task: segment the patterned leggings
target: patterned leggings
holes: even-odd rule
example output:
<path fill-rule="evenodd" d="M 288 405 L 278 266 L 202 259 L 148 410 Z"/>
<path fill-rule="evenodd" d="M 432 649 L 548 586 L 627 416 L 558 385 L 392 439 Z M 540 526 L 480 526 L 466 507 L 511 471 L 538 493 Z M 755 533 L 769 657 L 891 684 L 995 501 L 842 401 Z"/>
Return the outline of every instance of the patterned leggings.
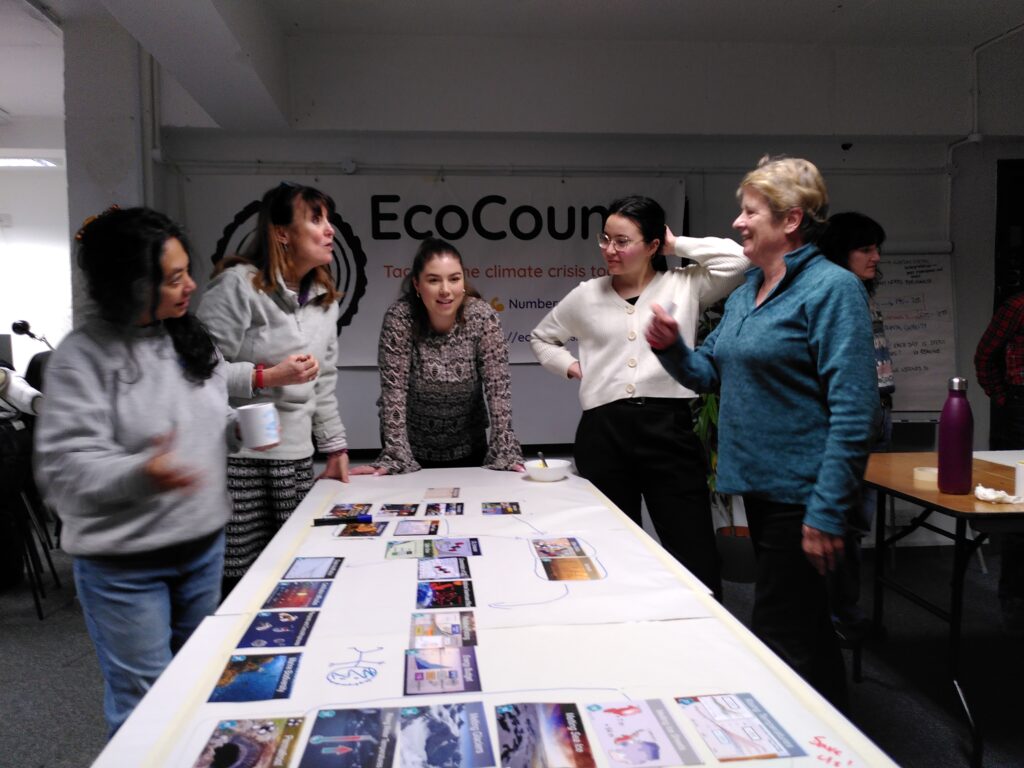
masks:
<path fill-rule="evenodd" d="M 269 460 L 229 457 L 227 475 L 228 488 L 233 504 L 233 513 L 226 527 L 225 578 L 235 580 L 240 579 L 311 488 L 313 481 L 313 457 L 296 460 Z"/>

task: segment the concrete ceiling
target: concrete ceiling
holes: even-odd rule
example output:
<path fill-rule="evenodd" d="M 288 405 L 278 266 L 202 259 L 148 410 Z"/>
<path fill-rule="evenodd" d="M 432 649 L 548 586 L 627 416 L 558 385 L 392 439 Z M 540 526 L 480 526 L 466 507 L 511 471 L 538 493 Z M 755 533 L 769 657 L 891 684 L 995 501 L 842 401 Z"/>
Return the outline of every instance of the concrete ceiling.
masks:
<path fill-rule="evenodd" d="M 50 117 L 63 115 L 61 24 L 90 17 L 111 16 L 134 37 L 220 127 L 243 130 L 277 130 L 288 126 L 287 50 L 292 39 L 307 36 L 337 36 L 343 46 L 345 37 L 377 35 L 589 40 L 605 44 L 613 57 L 616 40 L 636 41 L 806 42 L 851 46 L 894 45 L 974 47 L 1024 24 L 1024 2 L 1017 0 L 648 0 L 294 0 L 67 0 L 0 0 L 0 108 L 14 117 Z"/>
<path fill-rule="evenodd" d="M 0 0 L 0 108 L 12 117 L 55 117 L 63 115 L 63 65 L 62 38 L 59 29 L 42 14 L 21 0 Z M 6 121 L 0 113 L 0 124 Z"/>

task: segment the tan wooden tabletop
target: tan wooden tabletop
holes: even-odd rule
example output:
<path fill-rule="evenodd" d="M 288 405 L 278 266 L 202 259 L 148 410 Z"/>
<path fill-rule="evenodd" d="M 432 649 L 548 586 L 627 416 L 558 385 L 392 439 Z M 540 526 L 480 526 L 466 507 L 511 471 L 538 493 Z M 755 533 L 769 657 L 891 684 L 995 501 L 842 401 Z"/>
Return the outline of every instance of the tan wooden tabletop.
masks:
<path fill-rule="evenodd" d="M 974 495 L 974 487 L 980 485 L 1013 494 L 1015 481 L 1013 467 L 978 459 L 973 460 L 971 493 L 962 495 L 942 493 L 932 486 L 914 481 L 914 469 L 918 467 L 937 467 L 937 454 L 933 452 L 911 453 L 874 453 L 870 455 L 864 480 L 867 484 L 925 506 L 933 507 L 955 516 L 992 519 L 1024 517 L 1024 504 L 1000 504 L 980 501 Z"/>

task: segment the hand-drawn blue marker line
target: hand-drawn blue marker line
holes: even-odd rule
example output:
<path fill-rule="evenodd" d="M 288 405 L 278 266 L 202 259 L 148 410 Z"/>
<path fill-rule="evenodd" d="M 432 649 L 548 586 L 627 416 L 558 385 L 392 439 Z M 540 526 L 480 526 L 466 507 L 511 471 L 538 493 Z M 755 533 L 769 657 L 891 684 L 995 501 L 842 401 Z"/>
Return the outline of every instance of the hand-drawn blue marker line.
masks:
<path fill-rule="evenodd" d="M 337 685 L 349 685 L 345 682 L 338 682 L 356 678 L 357 681 L 351 684 L 356 685 L 373 681 L 380 672 L 379 667 L 386 663 L 386 660 L 375 661 L 363 658 L 367 654 L 376 653 L 384 650 L 383 646 L 371 649 L 361 649 L 350 645 L 351 650 L 356 651 L 357 656 L 356 660 L 345 662 L 328 662 L 329 669 L 326 676 L 327 681 Z"/>
<path fill-rule="evenodd" d="M 351 569 L 360 569 L 364 567 L 377 566 L 392 562 L 397 562 L 407 560 L 415 560 L 419 558 L 405 557 L 392 557 L 360 564 L 355 564 L 348 567 Z"/>
<path fill-rule="evenodd" d="M 546 534 L 546 531 L 540 529 L 518 516 L 514 516 L 513 519 L 525 525 L 526 525 L 539 534 L 544 535 Z"/>
<path fill-rule="evenodd" d="M 594 554 L 588 555 L 602 573 L 602 578 L 607 578 L 608 572 L 597 554 L 597 549 L 586 540 L 579 537 L 575 537 L 585 548 L 590 548 Z"/>
<path fill-rule="evenodd" d="M 563 584 L 564 593 L 556 597 L 546 600 L 517 603 L 487 603 L 488 607 L 499 609 L 508 609 L 531 606 L 541 605 L 555 602 L 569 596 L 568 584 Z"/>

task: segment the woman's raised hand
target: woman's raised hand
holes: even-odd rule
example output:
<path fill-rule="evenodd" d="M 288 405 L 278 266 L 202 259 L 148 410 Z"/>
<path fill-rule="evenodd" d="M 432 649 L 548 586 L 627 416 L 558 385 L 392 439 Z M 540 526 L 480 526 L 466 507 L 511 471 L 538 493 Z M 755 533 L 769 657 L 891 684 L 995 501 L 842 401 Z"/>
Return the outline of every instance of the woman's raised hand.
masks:
<path fill-rule="evenodd" d="M 669 227 L 666 225 L 659 253 L 666 256 L 675 256 L 675 243 L 676 237 Z"/>
<path fill-rule="evenodd" d="M 679 323 L 658 304 L 654 303 L 652 307 L 654 315 L 645 333 L 645 337 L 652 348 L 656 350 L 664 350 L 676 343 L 679 336 Z"/>
<path fill-rule="evenodd" d="M 175 434 L 173 430 L 169 433 L 159 436 L 153 440 L 155 452 L 151 457 L 142 467 L 142 472 L 156 488 L 160 492 L 191 489 L 199 483 L 201 476 L 199 472 L 182 468 L 174 459 L 171 454 L 171 450 Z"/>
<path fill-rule="evenodd" d="M 319 371 L 319 364 L 313 354 L 302 354 L 290 355 L 276 365 L 264 370 L 264 387 L 271 387 L 307 383 L 316 379 Z"/>

